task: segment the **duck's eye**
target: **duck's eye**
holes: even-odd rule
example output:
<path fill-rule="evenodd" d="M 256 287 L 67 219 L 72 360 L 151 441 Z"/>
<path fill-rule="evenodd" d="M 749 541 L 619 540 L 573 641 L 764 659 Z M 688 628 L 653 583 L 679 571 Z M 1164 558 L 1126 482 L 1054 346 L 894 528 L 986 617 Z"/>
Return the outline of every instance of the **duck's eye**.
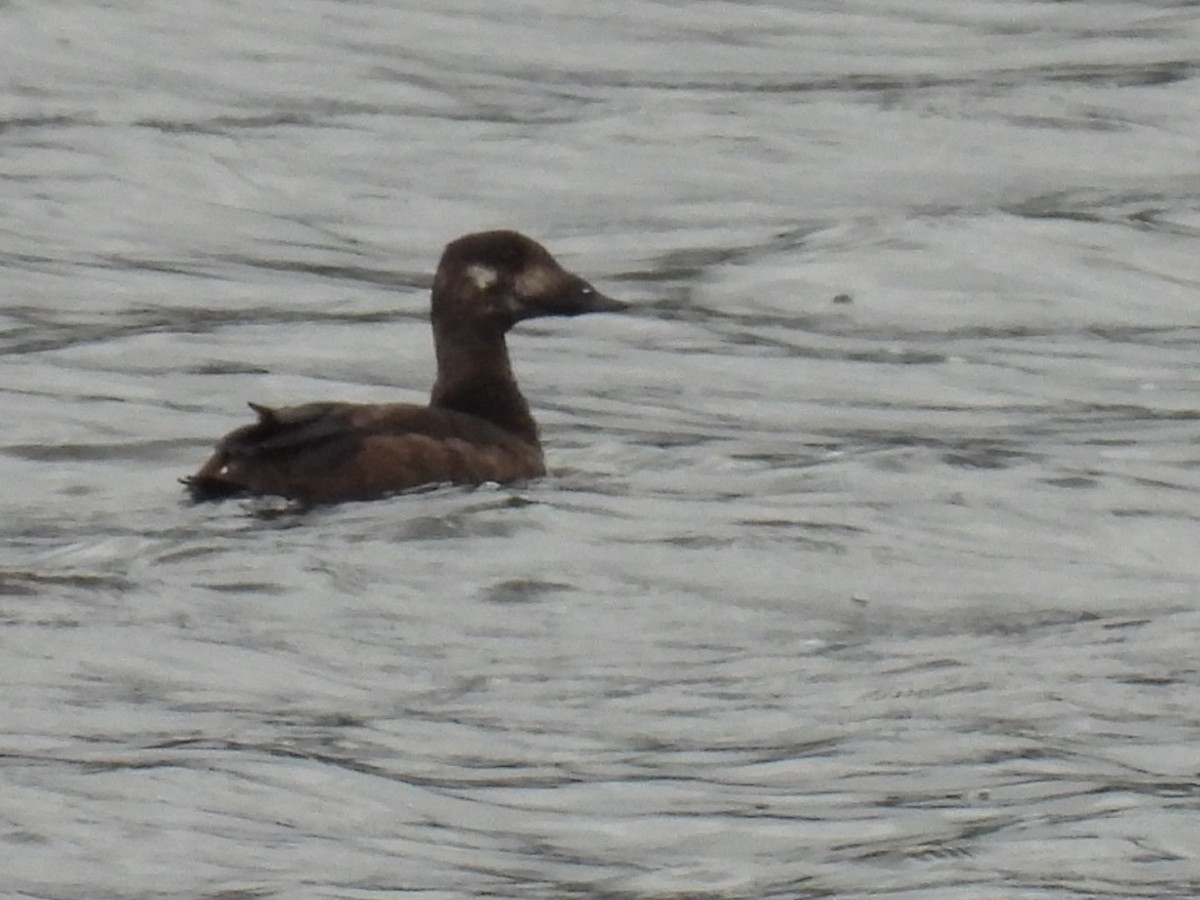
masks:
<path fill-rule="evenodd" d="M 581 286 L 580 293 L 581 295 L 586 297 L 595 294 L 595 290 L 592 286 L 588 285 Z"/>

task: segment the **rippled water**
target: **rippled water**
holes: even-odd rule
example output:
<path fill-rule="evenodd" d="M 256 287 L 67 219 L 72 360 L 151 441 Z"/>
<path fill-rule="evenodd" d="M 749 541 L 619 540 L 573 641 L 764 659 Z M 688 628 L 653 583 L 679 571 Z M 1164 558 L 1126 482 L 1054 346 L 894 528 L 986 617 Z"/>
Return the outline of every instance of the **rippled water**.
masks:
<path fill-rule="evenodd" d="M 5 49 L 0 107 L 0 401 L 4 417 L 0 653 L 0 892 L 21 897 L 947 897 L 1190 897 L 1199 893 L 1200 363 L 1200 7 L 1190 2 L 817 3 L 293 2 L 46 2 L 0 7 Z M 479 227 L 520 227 L 606 291 L 636 303 L 633 314 L 525 327 L 510 341 L 522 384 L 543 426 L 553 477 L 514 489 L 451 489 L 300 514 L 272 501 L 188 507 L 176 483 L 256 401 L 421 399 L 433 365 L 425 313 L 430 270 L 446 240 Z"/>

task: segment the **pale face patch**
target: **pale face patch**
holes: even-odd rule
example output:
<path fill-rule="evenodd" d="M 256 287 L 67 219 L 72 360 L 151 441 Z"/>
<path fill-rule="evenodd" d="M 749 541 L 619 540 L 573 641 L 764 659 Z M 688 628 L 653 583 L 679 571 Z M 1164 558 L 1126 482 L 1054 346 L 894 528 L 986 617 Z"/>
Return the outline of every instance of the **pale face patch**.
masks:
<path fill-rule="evenodd" d="M 558 285 L 560 278 L 557 271 L 547 266 L 538 265 L 524 271 L 516 278 L 516 287 L 518 294 L 524 298 L 534 298 L 550 294 Z"/>
<path fill-rule="evenodd" d="M 499 280 L 499 274 L 495 268 L 482 264 L 475 263 L 467 266 L 466 271 L 466 276 L 474 285 L 480 291 L 485 291 L 493 285 Z"/>

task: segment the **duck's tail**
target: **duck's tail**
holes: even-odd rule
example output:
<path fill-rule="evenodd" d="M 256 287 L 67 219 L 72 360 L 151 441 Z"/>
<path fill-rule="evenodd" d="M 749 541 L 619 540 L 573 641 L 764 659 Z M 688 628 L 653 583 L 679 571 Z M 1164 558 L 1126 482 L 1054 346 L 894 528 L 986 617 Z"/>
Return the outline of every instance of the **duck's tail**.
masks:
<path fill-rule="evenodd" d="M 229 478 L 227 474 L 228 452 L 223 448 L 219 448 L 195 474 L 179 479 L 188 492 L 192 501 L 197 503 L 220 500 L 236 496 L 245 492 L 245 486 Z"/>

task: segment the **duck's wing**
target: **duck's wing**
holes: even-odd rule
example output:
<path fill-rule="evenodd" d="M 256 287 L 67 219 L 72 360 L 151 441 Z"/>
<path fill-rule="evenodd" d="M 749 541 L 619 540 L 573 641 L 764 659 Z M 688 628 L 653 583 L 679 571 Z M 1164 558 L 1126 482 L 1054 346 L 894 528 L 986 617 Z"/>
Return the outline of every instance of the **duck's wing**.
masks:
<path fill-rule="evenodd" d="M 259 420 L 225 435 L 208 461 L 184 483 L 196 502 L 246 494 L 271 494 L 314 503 L 375 498 L 419 485 L 440 482 L 475 483 L 519 480 L 544 473 L 540 448 L 516 438 L 482 419 L 447 410 L 404 404 L 313 403 L 277 409 L 251 403 Z"/>
<path fill-rule="evenodd" d="M 273 493 L 266 487 L 287 471 L 311 466 L 304 460 L 343 455 L 350 449 L 347 443 L 354 434 L 353 419 L 348 404 L 314 403 L 291 407 L 273 408 L 250 402 L 258 418 L 257 422 L 235 429 L 220 440 L 211 456 L 194 475 L 184 478 L 183 482 L 194 500 L 203 501 L 250 493 Z"/>

